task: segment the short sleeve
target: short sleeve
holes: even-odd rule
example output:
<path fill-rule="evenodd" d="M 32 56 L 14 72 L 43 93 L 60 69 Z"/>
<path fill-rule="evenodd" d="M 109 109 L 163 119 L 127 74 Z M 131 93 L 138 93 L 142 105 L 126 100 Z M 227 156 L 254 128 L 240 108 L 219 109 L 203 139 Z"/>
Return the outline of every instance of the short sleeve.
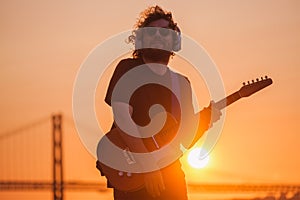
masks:
<path fill-rule="evenodd" d="M 105 98 L 105 102 L 109 105 L 111 106 L 111 101 L 112 95 L 114 88 L 121 77 L 127 72 L 131 69 L 138 65 L 142 64 L 142 62 L 136 59 L 124 59 L 120 61 L 116 67 L 109 84 Z"/>

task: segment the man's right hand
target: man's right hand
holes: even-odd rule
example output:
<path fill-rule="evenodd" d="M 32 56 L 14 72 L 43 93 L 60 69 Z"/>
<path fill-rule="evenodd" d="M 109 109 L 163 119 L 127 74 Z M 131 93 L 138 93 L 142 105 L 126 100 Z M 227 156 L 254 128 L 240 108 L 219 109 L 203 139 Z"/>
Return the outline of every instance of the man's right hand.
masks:
<path fill-rule="evenodd" d="M 219 120 L 222 114 L 220 110 L 216 108 L 215 103 L 214 101 L 211 101 L 209 106 L 200 111 L 200 129 L 202 129 L 204 131 L 208 130 L 208 129 L 214 125 L 212 124 Z"/>
<path fill-rule="evenodd" d="M 146 190 L 153 198 L 158 197 L 162 194 L 160 193 L 165 190 L 165 187 L 161 172 L 159 171 L 152 171 L 154 172 L 149 172 L 144 174 L 145 186 Z"/>

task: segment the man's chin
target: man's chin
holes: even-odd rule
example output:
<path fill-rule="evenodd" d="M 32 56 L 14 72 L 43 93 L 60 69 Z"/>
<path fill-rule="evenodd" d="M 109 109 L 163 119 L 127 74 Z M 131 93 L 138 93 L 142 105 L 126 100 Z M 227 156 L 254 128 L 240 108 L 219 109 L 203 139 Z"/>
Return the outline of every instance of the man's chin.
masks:
<path fill-rule="evenodd" d="M 147 49 L 142 49 L 142 53 L 143 57 L 147 58 L 147 60 L 151 60 L 153 62 L 168 62 L 170 57 L 172 54 L 172 52 L 160 49 L 150 48 L 145 48 Z"/>

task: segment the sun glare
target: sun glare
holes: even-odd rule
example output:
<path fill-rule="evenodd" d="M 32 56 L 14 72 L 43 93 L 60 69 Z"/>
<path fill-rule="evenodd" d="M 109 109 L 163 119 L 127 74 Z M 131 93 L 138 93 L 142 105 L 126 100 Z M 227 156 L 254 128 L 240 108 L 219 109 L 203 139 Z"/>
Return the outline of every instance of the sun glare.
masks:
<path fill-rule="evenodd" d="M 200 152 L 205 150 L 199 148 L 197 148 L 193 149 L 188 155 L 188 159 L 187 157 L 189 165 L 193 167 L 194 168 L 203 168 L 208 165 L 209 159 L 209 155 L 208 155 L 205 157 L 201 159 L 200 156 Z M 204 153 L 206 153 L 205 151 Z"/>

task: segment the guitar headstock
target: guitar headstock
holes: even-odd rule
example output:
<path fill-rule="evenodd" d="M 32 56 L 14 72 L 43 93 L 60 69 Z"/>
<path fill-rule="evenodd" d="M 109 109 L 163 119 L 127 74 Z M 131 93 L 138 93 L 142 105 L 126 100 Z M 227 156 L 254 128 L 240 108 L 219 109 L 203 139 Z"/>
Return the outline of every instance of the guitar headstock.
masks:
<path fill-rule="evenodd" d="M 272 79 L 265 76 L 265 78 L 261 77 L 261 79 L 258 79 L 257 77 L 256 81 L 252 80 L 251 83 L 249 80 L 246 84 L 244 81 L 243 86 L 239 91 L 239 93 L 241 97 L 247 97 L 266 87 L 272 84 L 273 83 Z"/>

